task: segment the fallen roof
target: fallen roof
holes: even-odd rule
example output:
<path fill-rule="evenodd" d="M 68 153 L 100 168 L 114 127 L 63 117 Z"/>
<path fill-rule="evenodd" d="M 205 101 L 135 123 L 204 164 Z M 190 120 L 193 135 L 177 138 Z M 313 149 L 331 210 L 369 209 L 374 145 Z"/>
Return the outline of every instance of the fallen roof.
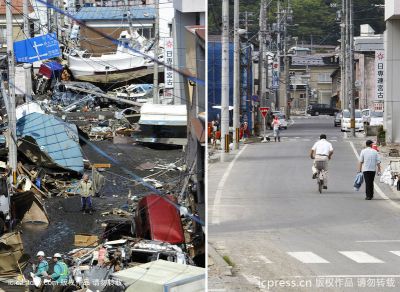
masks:
<path fill-rule="evenodd" d="M 59 167 L 67 170 L 71 170 L 78 173 L 83 173 L 84 168 L 82 152 L 79 143 L 79 139 L 77 129 L 75 125 L 66 123 L 54 116 L 35 112 L 26 115 L 20 118 L 17 123 L 17 135 L 20 142 L 18 146 L 19 150 L 24 152 L 26 156 L 32 160 L 32 156 L 36 159 L 36 163 L 43 166 L 52 168 Z"/>
<path fill-rule="evenodd" d="M 79 20 L 85 21 L 96 20 L 119 20 L 124 19 L 128 20 L 128 10 L 124 7 L 83 7 L 74 15 Z M 147 20 L 147 19 L 151 20 L 155 19 L 155 8 L 147 6 L 145 7 L 139 7 L 135 6 L 130 8 L 131 18 L 133 20 Z"/>

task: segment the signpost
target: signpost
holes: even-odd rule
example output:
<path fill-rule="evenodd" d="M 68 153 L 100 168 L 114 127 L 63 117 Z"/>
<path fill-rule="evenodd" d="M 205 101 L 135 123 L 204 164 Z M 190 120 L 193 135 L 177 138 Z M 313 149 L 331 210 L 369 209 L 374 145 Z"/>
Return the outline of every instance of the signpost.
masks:
<path fill-rule="evenodd" d="M 55 33 L 48 34 L 20 41 L 14 42 L 14 51 L 15 57 L 17 62 L 24 63 L 32 63 L 40 60 L 44 60 L 60 56 L 60 50 L 58 41 Z"/>
<path fill-rule="evenodd" d="M 262 115 L 263 119 L 263 126 L 264 138 L 262 142 L 266 142 L 266 117 L 269 110 L 269 108 L 267 107 L 260 107 L 260 111 Z"/>

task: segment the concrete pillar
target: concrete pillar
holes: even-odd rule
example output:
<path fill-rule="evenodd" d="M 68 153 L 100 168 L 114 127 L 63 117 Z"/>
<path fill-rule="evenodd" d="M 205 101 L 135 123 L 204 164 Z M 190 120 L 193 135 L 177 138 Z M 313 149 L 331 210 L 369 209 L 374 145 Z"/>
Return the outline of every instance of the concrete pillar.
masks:
<path fill-rule="evenodd" d="M 32 64 L 27 63 L 23 65 L 23 66 L 25 74 L 25 97 L 26 95 L 25 101 L 27 102 L 32 100 L 32 79 L 31 74 Z"/>
<path fill-rule="evenodd" d="M 396 19 L 397 20 L 388 20 L 386 23 L 386 30 L 384 36 L 385 58 L 385 66 L 384 71 L 385 77 L 384 82 L 384 101 L 385 115 L 384 119 L 385 123 L 384 125 L 386 132 L 386 141 L 390 143 L 400 143 L 400 85 L 399 79 L 400 73 L 400 20 Z"/>

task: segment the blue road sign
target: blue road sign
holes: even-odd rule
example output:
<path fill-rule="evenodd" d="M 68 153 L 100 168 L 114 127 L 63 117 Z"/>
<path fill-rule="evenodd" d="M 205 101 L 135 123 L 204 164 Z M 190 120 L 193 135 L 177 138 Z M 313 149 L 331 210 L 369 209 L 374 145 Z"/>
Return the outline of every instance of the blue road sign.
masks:
<path fill-rule="evenodd" d="M 55 33 L 52 33 L 36 37 L 21 41 L 14 42 L 14 52 L 17 62 L 26 63 L 32 63 L 41 60 L 45 60 L 51 58 L 60 56 L 60 52 L 59 43 L 57 37 Z"/>

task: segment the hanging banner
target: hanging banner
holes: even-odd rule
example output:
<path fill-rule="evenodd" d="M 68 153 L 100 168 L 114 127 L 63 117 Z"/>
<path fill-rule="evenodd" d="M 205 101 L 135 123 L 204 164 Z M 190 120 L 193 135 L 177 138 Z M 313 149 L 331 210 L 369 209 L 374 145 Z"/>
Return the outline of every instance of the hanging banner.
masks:
<path fill-rule="evenodd" d="M 375 77 L 376 87 L 375 100 L 384 100 L 384 54 L 384 50 L 379 50 L 375 51 Z"/>
<path fill-rule="evenodd" d="M 276 61 L 274 61 L 272 65 L 272 88 L 274 89 L 278 89 L 279 87 L 279 63 Z"/>
<path fill-rule="evenodd" d="M 15 57 L 17 62 L 26 63 L 32 63 L 40 60 L 44 60 L 60 56 L 61 55 L 59 45 L 57 38 L 56 33 L 52 33 L 32 38 L 25 40 L 14 42 L 14 51 Z"/>
<path fill-rule="evenodd" d="M 164 41 L 164 62 L 169 66 L 173 67 L 173 50 L 174 46 L 173 42 L 173 38 L 165 38 Z M 170 89 L 174 87 L 174 73 L 172 69 L 170 68 L 165 67 L 164 70 L 164 81 L 165 87 L 166 89 Z"/>

